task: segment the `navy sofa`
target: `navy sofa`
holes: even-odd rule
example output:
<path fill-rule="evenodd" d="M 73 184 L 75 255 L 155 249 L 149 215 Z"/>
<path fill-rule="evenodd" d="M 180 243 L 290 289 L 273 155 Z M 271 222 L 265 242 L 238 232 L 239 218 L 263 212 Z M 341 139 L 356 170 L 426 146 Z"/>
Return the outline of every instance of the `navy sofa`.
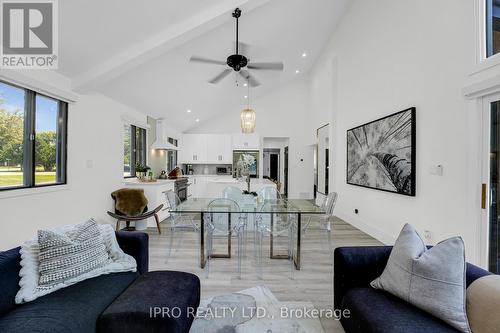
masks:
<path fill-rule="evenodd" d="M 349 310 L 350 315 L 340 319 L 346 333 L 368 333 L 372 332 L 383 333 L 422 333 L 426 332 L 441 333 L 459 332 L 438 318 L 437 318 L 386 292 L 370 288 L 370 282 L 380 276 L 386 266 L 392 247 L 386 246 L 376 247 L 341 247 L 336 249 L 334 255 L 334 301 L 335 309 Z M 466 275 L 467 288 L 475 279 L 492 274 L 472 264 L 467 264 Z"/>
<path fill-rule="evenodd" d="M 187 333 L 194 318 L 183 316 L 176 318 L 164 318 L 150 319 L 149 308 L 153 306 L 182 307 L 195 307 L 199 306 L 200 290 L 200 281 L 196 276 L 188 273 L 164 271 L 148 272 L 148 235 L 140 232 L 116 232 L 117 240 L 124 252 L 134 257 L 137 262 L 137 272 L 114 273 L 93 278 L 59 290 L 28 303 L 16 305 L 14 299 L 19 289 L 20 247 L 0 253 L 0 332 L 65 332 L 172 332 Z M 138 325 L 132 328 L 124 319 L 131 320 Z"/>

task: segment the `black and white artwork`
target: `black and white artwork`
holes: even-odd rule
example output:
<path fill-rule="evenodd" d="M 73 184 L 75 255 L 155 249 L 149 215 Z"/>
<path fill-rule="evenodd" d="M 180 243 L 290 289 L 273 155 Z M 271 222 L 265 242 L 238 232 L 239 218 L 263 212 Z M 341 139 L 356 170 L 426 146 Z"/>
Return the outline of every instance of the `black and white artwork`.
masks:
<path fill-rule="evenodd" d="M 353 185 L 376 189 L 415 197 L 415 108 L 411 108 L 360 126 L 347 131 L 347 183 Z"/>

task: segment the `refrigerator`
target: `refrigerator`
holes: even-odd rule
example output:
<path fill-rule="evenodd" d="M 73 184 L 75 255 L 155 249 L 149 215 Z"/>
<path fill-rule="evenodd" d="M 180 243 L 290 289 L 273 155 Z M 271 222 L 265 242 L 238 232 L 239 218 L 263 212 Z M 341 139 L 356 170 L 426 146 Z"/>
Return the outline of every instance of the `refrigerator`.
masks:
<path fill-rule="evenodd" d="M 259 162 L 260 152 L 257 150 L 234 150 L 233 153 L 233 176 L 236 177 L 237 171 L 237 163 L 242 155 L 245 154 L 251 155 L 255 158 L 255 162 L 250 168 L 250 177 L 253 178 L 258 178 L 259 176 L 258 171 L 259 173 Z"/>

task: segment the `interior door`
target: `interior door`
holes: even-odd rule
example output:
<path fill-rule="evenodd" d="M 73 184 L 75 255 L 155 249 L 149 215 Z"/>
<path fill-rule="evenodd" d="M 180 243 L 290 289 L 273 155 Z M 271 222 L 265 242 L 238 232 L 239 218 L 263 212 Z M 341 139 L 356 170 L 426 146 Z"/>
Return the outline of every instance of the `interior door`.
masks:
<path fill-rule="evenodd" d="M 279 154 L 270 154 L 270 179 L 278 181 L 279 179 Z"/>

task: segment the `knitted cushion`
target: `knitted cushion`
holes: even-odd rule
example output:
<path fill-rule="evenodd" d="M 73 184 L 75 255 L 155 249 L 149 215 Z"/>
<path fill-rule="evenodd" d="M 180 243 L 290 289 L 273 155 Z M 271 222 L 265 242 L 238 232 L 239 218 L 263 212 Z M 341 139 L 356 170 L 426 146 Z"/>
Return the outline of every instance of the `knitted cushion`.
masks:
<path fill-rule="evenodd" d="M 40 285 L 50 285 L 70 279 L 105 265 L 110 261 L 108 254 L 100 233 L 96 224 L 92 219 L 82 224 L 77 225 L 75 229 L 65 234 L 61 234 L 47 230 L 38 230 L 38 240 L 40 252 L 39 259 Z"/>
<path fill-rule="evenodd" d="M 15 298 L 16 304 L 29 302 L 60 289 L 65 288 L 76 283 L 105 274 L 123 272 L 136 271 L 136 262 L 134 258 L 127 254 L 125 254 L 118 244 L 114 230 L 111 225 L 106 224 L 102 225 L 97 225 L 101 240 L 105 247 L 105 250 L 109 259 L 106 264 L 71 278 L 63 279 L 49 283 L 49 279 L 43 280 L 44 284 L 40 284 L 41 277 L 39 257 L 41 250 L 37 239 L 32 239 L 25 242 L 21 247 L 20 253 L 21 257 L 21 270 L 19 271 L 20 279 L 19 284 L 20 288 Z M 96 235 L 96 231 L 89 223 L 97 224 L 92 219 L 80 225 L 67 225 L 54 228 L 50 232 L 67 237 L 52 237 L 52 233 L 47 233 L 54 244 L 67 244 L 68 238 L 75 242 L 81 241 L 86 242 L 90 240 L 84 239 L 90 235 Z M 44 243 L 44 250 L 45 256 L 49 256 L 56 251 L 48 252 L 48 248 Z M 70 266 L 74 265 L 74 261 L 70 261 L 67 266 L 62 266 L 61 269 L 67 271 Z M 44 263 L 44 270 L 48 272 L 49 265 Z M 57 272 L 53 272 L 52 278 L 57 277 Z M 43 232 L 42 237 L 47 236 Z M 61 262 L 66 261 L 62 257 Z"/>

